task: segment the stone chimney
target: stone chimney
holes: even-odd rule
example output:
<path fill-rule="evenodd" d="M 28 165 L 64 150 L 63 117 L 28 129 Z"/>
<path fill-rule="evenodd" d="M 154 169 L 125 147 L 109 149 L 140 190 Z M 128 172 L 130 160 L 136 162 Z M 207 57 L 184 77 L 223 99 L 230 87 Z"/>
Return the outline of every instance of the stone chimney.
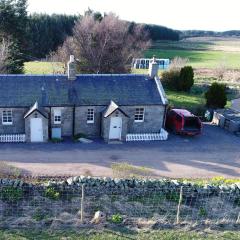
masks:
<path fill-rule="evenodd" d="M 158 64 L 157 64 L 155 56 L 154 56 L 151 63 L 149 65 L 149 76 L 152 78 L 156 77 L 157 75 L 158 77 L 158 72 L 159 68 Z"/>
<path fill-rule="evenodd" d="M 76 66 L 74 58 L 74 55 L 70 55 L 70 59 L 67 65 L 68 71 L 67 70 L 68 75 L 68 79 L 71 80 L 75 80 L 76 78 Z"/>

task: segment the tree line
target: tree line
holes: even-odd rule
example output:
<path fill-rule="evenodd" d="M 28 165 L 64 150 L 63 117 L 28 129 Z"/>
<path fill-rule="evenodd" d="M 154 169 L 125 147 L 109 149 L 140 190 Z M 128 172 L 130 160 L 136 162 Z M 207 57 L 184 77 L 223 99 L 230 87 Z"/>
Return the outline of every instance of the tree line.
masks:
<path fill-rule="evenodd" d="M 239 37 L 240 35 L 240 30 L 233 30 L 220 32 L 216 31 L 212 31 L 196 30 L 185 30 L 187 31 L 183 31 L 179 32 L 179 35 L 180 39 L 188 38 L 193 37 Z"/>
<path fill-rule="evenodd" d="M 64 41 L 67 37 L 72 35 L 72 31 L 75 25 L 76 21 L 81 20 L 83 16 L 66 15 L 52 14 L 54 15 L 38 14 L 33 14 L 28 16 L 27 32 L 28 36 L 28 41 L 30 46 L 29 50 L 29 54 L 37 58 L 43 58 L 51 52 L 56 50 Z M 179 40 L 179 34 L 178 32 L 163 26 L 145 24 L 141 24 L 144 28 L 149 34 L 149 38 L 154 41 L 159 40 Z M 93 12 L 95 20 L 102 20 L 104 16 L 98 12 Z M 128 24 L 133 27 L 138 24 L 132 22 Z M 91 10 L 85 11 L 85 15 L 91 14 Z"/>
<path fill-rule="evenodd" d="M 27 0 L 0 0 L 0 35 L 1 61 L 4 61 L 5 65 L 0 72 L 17 73 L 22 73 L 24 62 L 44 58 L 59 48 L 69 36 L 72 36 L 75 24 L 82 20 L 83 17 L 93 15 L 94 20 L 100 22 L 108 15 L 95 12 L 89 9 L 85 12 L 84 16 L 76 15 L 69 15 L 55 14 L 51 15 L 43 14 L 28 14 L 27 9 Z M 128 34 L 132 34 L 140 26 L 148 35 L 149 39 L 156 40 L 179 40 L 179 32 L 164 27 L 155 25 L 139 24 L 126 22 L 127 26 Z"/>

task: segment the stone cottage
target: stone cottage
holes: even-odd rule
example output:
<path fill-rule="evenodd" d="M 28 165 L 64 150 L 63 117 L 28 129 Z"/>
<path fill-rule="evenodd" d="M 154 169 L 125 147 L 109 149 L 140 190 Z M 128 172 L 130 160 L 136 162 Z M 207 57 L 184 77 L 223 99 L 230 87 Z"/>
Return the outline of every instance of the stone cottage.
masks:
<path fill-rule="evenodd" d="M 70 137 L 80 133 L 83 133 L 91 137 L 102 137 L 105 141 L 114 140 L 118 140 L 125 141 L 127 133 L 159 133 L 164 126 L 167 103 L 166 96 L 161 83 L 157 76 L 158 66 L 154 60 L 149 69 L 149 75 L 119 74 L 84 74 L 76 75 L 74 58 L 72 55 L 68 64 L 68 71 L 67 75 L 0 75 L 0 135 L 5 135 L 24 134 L 27 142 L 45 142 L 52 138 Z"/>

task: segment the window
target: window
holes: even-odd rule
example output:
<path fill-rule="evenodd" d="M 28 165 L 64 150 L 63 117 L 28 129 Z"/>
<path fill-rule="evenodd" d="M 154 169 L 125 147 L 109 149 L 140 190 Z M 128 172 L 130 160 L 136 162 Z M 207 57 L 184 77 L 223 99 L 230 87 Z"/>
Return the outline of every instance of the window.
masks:
<path fill-rule="evenodd" d="M 94 123 L 94 109 L 88 109 L 87 114 L 87 123 Z"/>
<path fill-rule="evenodd" d="M 61 109 L 54 109 L 54 124 L 61 124 Z"/>
<path fill-rule="evenodd" d="M 135 122 L 143 122 L 144 120 L 144 108 L 136 108 L 135 113 Z"/>
<path fill-rule="evenodd" d="M 12 110 L 3 110 L 2 115 L 2 124 L 7 125 L 12 125 L 13 121 L 12 120 Z"/>

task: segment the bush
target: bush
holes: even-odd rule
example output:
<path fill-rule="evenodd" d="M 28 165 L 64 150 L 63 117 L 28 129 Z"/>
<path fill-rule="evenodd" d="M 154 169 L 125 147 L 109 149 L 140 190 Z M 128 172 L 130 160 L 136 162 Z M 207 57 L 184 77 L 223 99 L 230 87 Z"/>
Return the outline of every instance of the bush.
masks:
<path fill-rule="evenodd" d="M 59 143 L 63 142 L 63 139 L 61 138 L 51 138 L 51 142 L 54 143 Z"/>
<path fill-rule="evenodd" d="M 173 69 L 163 72 L 162 77 L 162 81 L 165 86 L 171 90 L 182 91 L 190 91 L 190 90 L 194 83 L 194 74 L 193 70 L 191 66 L 186 66 L 182 68 L 180 69 L 182 70 Z"/>
<path fill-rule="evenodd" d="M 119 214 L 114 214 L 116 215 L 112 215 L 111 220 L 112 223 L 119 224 L 123 222 L 123 217 Z"/>
<path fill-rule="evenodd" d="M 54 200 L 58 200 L 60 198 L 60 194 L 57 190 L 52 187 L 50 187 L 46 189 L 45 192 L 45 196 L 50 199 Z"/>
<path fill-rule="evenodd" d="M 212 84 L 208 90 L 205 94 L 206 101 L 206 105 L 207 107 L 216 108 L 224 108 L 227 102 L 226 90 L 226 86 L 224 84 L 220 84 L 216 82 L 212 83 Z"/>
<path fill-rule="evenodd" d="M 190 66 L 186 66 L 182 68 L 181 69 L 179 79 L 179 83 L 177 87 L 179 88 L 179 91 L 190 91 L 190 90 L 194 83 L 194 72 L 192 67 Z"/>
<path fill-rule="evenodd" d="M 3 187 L 1 191 L 1 197 L 3 201 L 10 202 L 18 202 L 21 198 L 22 200 L 23 194 L 23 190 L 19 188 L 15 188 L 15 187 L 10 186 L 8 187 Z"/>
<path fill-rule="evenodd" d="M 170 71 L 166 71 L 162 73 L 162 81 L 163 85 L 167 87 L 168 89 L 173 90 L 177 90 L 177 86 L 179 81 L 180 73 L 180 71 L 176 70 L 168 70 Z"/>

